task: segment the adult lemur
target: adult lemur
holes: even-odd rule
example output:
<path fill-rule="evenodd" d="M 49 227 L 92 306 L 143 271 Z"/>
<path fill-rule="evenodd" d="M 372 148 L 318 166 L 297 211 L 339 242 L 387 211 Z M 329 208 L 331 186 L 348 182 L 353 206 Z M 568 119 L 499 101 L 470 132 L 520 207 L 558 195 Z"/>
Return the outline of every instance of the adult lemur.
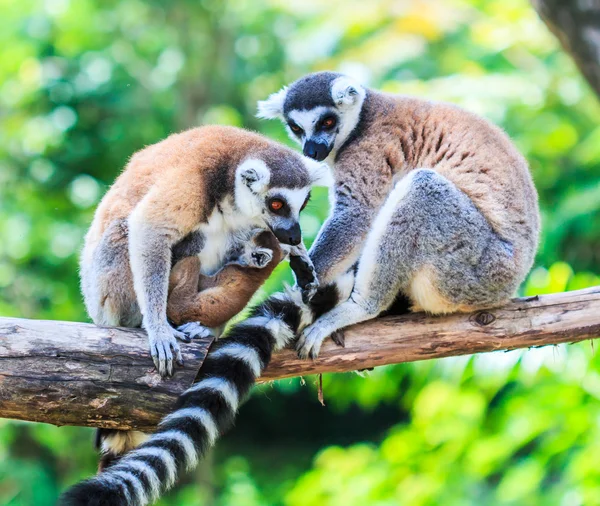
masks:
<path fill-rule="evenodd" d="M 156 434 L 105 473 L 72 489 L 64 499 L 64 505 L 143 505 L 153 501 L 173 484 L 179 471 L 194 464 L 232 420 L 241 401 L 269 361 L 272 351 L 289 343 L 297 332 L 304 330 L 298 342 L 299 354 L 316 356 L 324 338 L 343 326 L 373 317 L 390 306 L 399 294 L 409 297 L 414 307 L 434 313 L 472 310 L 504 303 L 514 292 L 532 265 L 539 234 L 537 199 L 527 165 L 502 131 L 476 116 L 453 106 L 371 91 L 340 74 L 326 72 L 306 76 L 258 105 L 260 117 L 283 119 L 306 155 L 328 162 L 334 169 L 335 185 L 333 210 L 310 252 L 322 285 L 310 302 L 304 305 L 297 292 L 275 295 L 257 308 L 248 320 L 232 328 L 227 339 L 220 341 L 201 369 L 199 381 L 182 395 L 174 412 L 163 420 Z"/>
<path fill-rule="evenodd" d="M 539 237 L 539 216 L 536 193 L 526 162 L 503 132 L 482 118 L 452 105 L 380 93 L 363 87 L 346 76 L 329 72 L 307 75 L 259 104 L 259 117 L 283 119 L 292 137 L 302 145 L 304 154 L 317 160 L 325 160 L 335 171 L 334 209 L 309 252 L 322 285 L 333 282 L 348 271 L 356 271 L 351 295 L 303 331 L 297 345 L 300 356 L 316 357 L 325 338 L 343 327 L 375 317 L 390 306 L 399 294 L 407 296 L 415 310 L 423 310 L 434 314 L 471 311 L 501 304 L 513 295 L 532 265 Z"/>
<path fill-rule="evenodd" d="M 167 320 L 167 296 L 170 268 L 180 257 L 198 255 L 202 272 L 212 273 L 226 261 L 225 256 L 237 233 L 258 227 L 269 228 L 282 243 L 293 246 L 294 254 L 302 255 L 299 214 L 308 197 L 314 175 L 301 157 L 284 147 L 253 133 L 230 127 L 203 127 L 176 134 L 135 154 L 123 172 L 101 201 L 85 241 L 81 262 L 81 286 L 88 312 L 95 324 L 134 327 L 143 325 L 148 334 L 152 356 L 161 375 L 173 374 L 173 352 L 180 363 L 181 355 L 176 338 L 186 340 L 185 334 L 171 327 Z"/>

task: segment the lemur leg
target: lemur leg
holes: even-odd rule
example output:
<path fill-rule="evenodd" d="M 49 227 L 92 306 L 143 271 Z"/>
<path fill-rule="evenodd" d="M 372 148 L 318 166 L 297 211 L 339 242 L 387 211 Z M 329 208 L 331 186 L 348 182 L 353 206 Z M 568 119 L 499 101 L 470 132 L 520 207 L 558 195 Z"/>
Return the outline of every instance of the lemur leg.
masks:
<path fill-rule="evenodd" d="M 340 328 L 373 318 L 391 306 L 399 292 L 405 293 L 417 307 L 432 313 L 444 313 L 470 310 L 499 304 L 510 298 L 518 286 L 519 278 L 510 243 L 498 237 L 470 199 L 447 179 L 432 170 L 422 169 L 411 172 L 398 182 L 376 217 L 360 257 L 353 291 L 348 299 L 320 318 L 301 334 L 297 347 L 300 356 L 316 358 L 324 339 Z"/>
<path fill-rule="evenodd" d="M 125 220 L 116 220 L 107 227 L 99 241 L 95 246 L 86 244 L 81 267 L 82 291 L 88 313 L 96 325 L 137 327 L 141 325 L 142 318 L 133 287 L 133 282 L 129 265 L 128 242 L 128 228 Z"/>
<path fill-rule="evenodd" d="M 296 284 L 301 290 L 304 304 L 314 297 L 320 284 L 318 279 L 316 270 L 304 244 L 300 243 L 298 246 L 292 246 L 284 245 L 283 247 L 289 256 L 290 266 L 296 280 Z"/>

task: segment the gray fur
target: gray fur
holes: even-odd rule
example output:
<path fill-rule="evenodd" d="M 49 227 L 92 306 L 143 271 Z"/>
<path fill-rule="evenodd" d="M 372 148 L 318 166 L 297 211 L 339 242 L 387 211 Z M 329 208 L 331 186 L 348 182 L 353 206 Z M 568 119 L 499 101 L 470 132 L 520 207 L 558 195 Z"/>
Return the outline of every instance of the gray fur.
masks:
<path fill-rule="evenodd" d="M 339 329 L 374 317 L 390 307 L 398 293 L 407 291 L 409 281 L 422 268 L 431 267 L 439 283 L 437 287 L 445 297 L 457 304 L 490 306 L 511 296 L 518 287 L 519 280 L 514 276 L 514 259 L 512 246 L 493 232 L 487 221 L 467 196 L 442 176 L 431 170 L 422 169 L 411 173 L 412 182 L 408 191 L 396 204 L 394 213 L 383 223 L 377 223 L 381 216 L 375 218 L 376 226 L 383 226 L 384 230 L 380 237 L 373 240 L 372 233 L 366 239 L 365 250 L 376 252 L 373 263 L 362 256 L 356 272 L 354 288 L 349 299 L 322 317 L 301 336 L 298 346 L 301 356 L 316 358 L 323 340 Z"/>

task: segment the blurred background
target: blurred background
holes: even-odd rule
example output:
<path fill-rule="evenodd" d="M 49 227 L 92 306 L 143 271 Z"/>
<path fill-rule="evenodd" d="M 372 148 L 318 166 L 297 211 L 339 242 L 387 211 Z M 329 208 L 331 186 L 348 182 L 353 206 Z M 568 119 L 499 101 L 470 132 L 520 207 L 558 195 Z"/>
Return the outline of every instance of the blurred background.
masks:
<path fill-rule="evenodd" d="M 503 126 L 529 161 L 542 203 L 543 238 L 535 266 L 521 293 L 538 294 L 600 285 L 600 106 L 592 91 L 526 0 L 369 1 L 175 0 L 168 2 L 133 0 L 0 0 L 0 315 L 88 322 L 78 288 L 77 255 L 97 202 L 133 152 L 176 131 L 208 122 L 246 126 L 288 143 L 279 123 L 255 120 L 255 102 L 309 71 L 329 69 L 351 73 L 373 88 L 455 102 Z M 325 408 L 318 403 L 314 377 L 281 381 L 258 389 L 241 413 L 235 428 L 227 434 L 202 466 L 161 501 L 161 505 L 257 506 L 526 505 L 600 505 L 600 361 L 589 342 L 574 345 L 458 358 L 380 368 L 365 376 L 342 374 L 324 376 Z M 0 419 L 0 505 L 53 505 L 60 490 L 95 471 L 92 429 L 31 424 Z M 305 235 L 309 244 L 327 213 L 327 194 L 320 190 L 302 218 Z M 289 276 L 287 265 L 281 266 L 262 294 L 278 289 Z"/>

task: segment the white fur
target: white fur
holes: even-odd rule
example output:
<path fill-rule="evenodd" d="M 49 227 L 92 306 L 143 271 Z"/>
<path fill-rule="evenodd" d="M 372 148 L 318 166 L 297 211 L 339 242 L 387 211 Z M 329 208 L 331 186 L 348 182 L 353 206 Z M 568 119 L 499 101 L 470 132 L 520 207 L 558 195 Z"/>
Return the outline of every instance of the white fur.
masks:
<path fill-rule="evenodd" d="M 317 161 L 307 157 L 303 157 L 303 159 L 311 178 L 311 182 L 313 186 L 322 186 L 330 188 L 334 186 L 334 178 L 330 167 L 326 163 Z"/>
<path fill-rule="evenodd" d="M 208 436 L 209 444 L 212 445 L 218 437 L 218 430 L 215 422 L 211 414 L 205 408 L 184 408 L 176 411 L 170 414 L 161 421 L 160 426 L 161 426 L 171 421 L 183 418 L 191 418 L 202 425 L 206 430 Z"/>
<path fill-rule="evenodd" d="M 268 186 L 270 179 L 270 171 L 266 164 L 263 160 L 254 158 L 248 158 L 241 163 L 236 169 L 235 184 L 235 191 L 238 192 L 238 186 L 248 188 L 256 193 L 260 193 Z M 248 178 L 252 180 L 248 185 Z M 236 192 L 236 202 L 238 201 Z"/>
<path fill-rule="evenodd" d="M 258 377 L 262 370 L 262 364 L 257 352 L 255 349 L 238 343 L 234 343 L 226 345 L 209 355 L 213 358 L 216 358 L 226 356 L 237 358 L 243 360 L 250 368 L 254 376 Z"/>
<path fill-rule="evenodd" d="M 308 188 L 305 187 L 301 188 L 294 189 L 282 188 L 274 188 L 268 193 L 270 194 L 283 196 L 285 200 L 291 209 L 291 215 L 296 217 L 299 215 L 301 208 L 304 203 L 309 192 Z"/>
<path fill-rule="evenodd" d="M 363 294 L 368 293 L 372 275 L 376 267 L 379 246 L 388 227 L 389 223 L 401 200 L 405 198 L 411 188 L 415 172 L 416 171 L 412 171 L 399 181 L 390 193 L 384 204 L 378 213 L 373 223 L 363 248 L 359 263 L 358 275 L 355 281 L 355 290 Z"/>
<path fill-rule="evenodd" d="M 347 300 L 353 290 L 355 282 L 355 274 L 353 270 L 351 270 L 342 275 L 336 279 L 336 286 L 340 297 L 340 301 Z"/>
<path fill-rule="evenodd" d="M 266 326 L 274 338 L 276 343 L 275 349 L 277 350 L 282 349 L 290 342 L 294 339 L 294 333 L 288 325 L 279 318 L 273 318 Z"/>
<path fill-rule="evenodd" d="M 113 477 L 118 478 L 124 481 L 127 481 L 132 484 L 135 492 L 137 504 L 144 505 L 148 503 L 148 498 L 144 490 L 144 486 L 137 476 L 130 472 L 119 470 L 111 470 L 110 473 Z"/>
<path fill-rule="evenodd" d="M 230 199 L 226 199 L 220 203 L 220 210 L 215 208 L 206 222 L 199 226 L 197 230 L 203 234 L 205 239 L 204 245 L 199 255 L 202 274 L 211 275 L 218 271 L 223 265 L 225 254 L 229 247 L 232 236 L 241 230 L 256 227 L 262 224 L 261 211 L 247 208 L 239 210 L 239 203 L 243 207 L 248 205 L 250 201 L 256 200 L 254 196 L 244 196 L 242 191 L 238 191 L 236 182 L 236 206 L 232 205 Z M 245 187 L 248 192 L 249 188 Z"/>
<path fill-rule="evenodd" d="M 332 97 L 337 106 L 339 117 L 339 132 L 336 137 L 333 150 L 325 161 L 332 166 L 335 158 L 334 154 L 343 144 L 356 126 L 359 120 L 362 107 L 366 94 L 366 90 L 353 80 L 345 76 L 341 76 L 332 83 L 331 91 Z"/>
<path fill-rule="evenodd" d="M 196 464 L 198 459 L 195 447 L 192 439 L 185 433 L 179 430 L 168 430 L 170 431 L 160 432 L 153 435 L 153 442 L 167 439 L 168 440 L 175 440 L 185 452 L 186 456 L 186 465 L 187 469 L 192 469 Z"/>
<path fill-rule="evenodd" d="M 120 455 L 129 451 L 138 446 L 148 439 L 148 435 L 138 431 L 121 431 L 112 433 L 102 438 L 102 451 L 105 453 L 113 453 Z"/>
<path fill-rule="evenodd" d="M 283 108 L 288 88 L 284 86 L 281 90 L 270 95 L 266 100 L 258 102 L 258 108 L 257 117 L 263 119 L 268 119 L 281 118 L 283 115 Z"/>
<path fill-rule="evenodd" d="M 296 110 L 290 111 L 289 116 L 294 122 L 304 130 L 303 138 L 309 138 L 313 136 L 315 126 L 323 114 L 330 110 L 324 106 L 319 106 L 309 110 Z M 291 137 L 297 141 L 299 141 L 299 137 L 296 136 L 286 124 L 286 127 Z"/>
<path fill-rule="evenodd" d="M 124 463 L 118 463 L 114 468 L 116 472 L 122 467 L 131 468 L 143 474 L 149 482 L 150 488 L 150 495 L 153 500 L 157 498 L 160 494 L 161 486 L 161 482 L 153 467 L 144 461 L 143 460 L 129 459 Z"/>
<path fill-rule="evenodd" d="M 137 457 L 147 455 L 161 460 L 165 467 L 167 472 L 167 487 L 169 487 L 175 482 L 177 471 L 177 467 L 174 456 L 166 449 L 157 447 L 147 447 L 134 450 L 133 452 L 123 458 L 122 462 L 125 463 L 130 459 L 134 459 Z M 110 473 L 110 468 L 107 472 Z"/>
<path fill-rule="evenodd" d="M 203 380 L 193 385 L 185 392 L 196 392 L 204 389 L 219 392 L 228 404 L 233 412 L 237 411 L 239 401 L 237 389 L 235 387 L 231 382 L 223 378 L 217 377 L 212 377 Z"/>

